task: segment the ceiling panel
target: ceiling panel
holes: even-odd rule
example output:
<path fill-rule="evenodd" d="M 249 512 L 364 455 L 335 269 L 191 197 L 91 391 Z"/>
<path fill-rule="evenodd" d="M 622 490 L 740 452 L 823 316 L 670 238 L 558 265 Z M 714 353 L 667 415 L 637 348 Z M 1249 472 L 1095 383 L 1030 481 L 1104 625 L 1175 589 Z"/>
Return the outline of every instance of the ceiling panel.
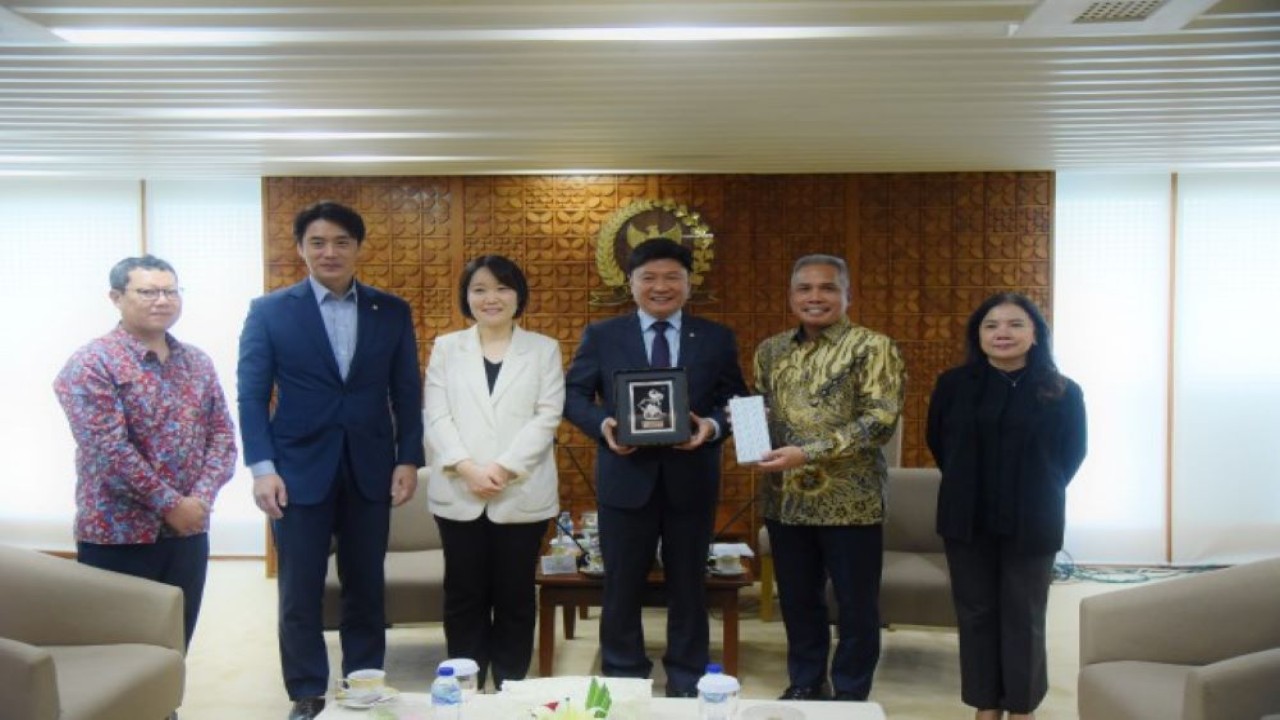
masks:
<path fill-rule="evenodd" d="M 636 0 L 537 2 L 377 0 L 371 3 L 276 0 L 265 5 L 225 0 L 196 3 L 50 0 L 0 6 L 0 174 L 145 176 L 451 174 L 542 172 L 834 172 L 1035 169 L 1118 169 L 1274 168 L 1280 165 L 1280 3 L 1273 0 L 1168 0 L 1144 19 L 1081 29 L 1081 0 L 886 0 L 857 2 L 697 1 L 653 3 Z"/>

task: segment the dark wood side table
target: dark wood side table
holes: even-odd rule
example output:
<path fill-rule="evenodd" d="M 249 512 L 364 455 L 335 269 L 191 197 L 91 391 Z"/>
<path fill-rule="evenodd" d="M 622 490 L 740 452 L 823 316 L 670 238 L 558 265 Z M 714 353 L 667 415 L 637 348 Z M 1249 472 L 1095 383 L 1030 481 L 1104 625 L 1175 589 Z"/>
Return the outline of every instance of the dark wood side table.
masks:
<path fill-rule="evenodd" d="M 563 609 L 566 639 L 573 639 L 575 627 L 575 609 L 585 607 L 602 606 L 603 578 L 584 575 L 580 573 L 560 575 L 543 575 L 539 569 L 535 579 L 539 601 L 538 660 L 540 677 L 550 677 L 554 671 L 555 629 L 556 623 L 555 611 L 558 606 Z M 707 575 L 706 585 L 708 606 L 720 609 L 723 620 L 723 665 L 727 674 L 736 675 L 738 670 L 739 632 L 739 590 L 752 584 L 754 580 L 749 568 L 743 574 L 732 576 Z M 666 607 L 665 580 L 661 572 L 656 571 L 648 577 L 648 587 L 641 604 L 647 607 Z"/>

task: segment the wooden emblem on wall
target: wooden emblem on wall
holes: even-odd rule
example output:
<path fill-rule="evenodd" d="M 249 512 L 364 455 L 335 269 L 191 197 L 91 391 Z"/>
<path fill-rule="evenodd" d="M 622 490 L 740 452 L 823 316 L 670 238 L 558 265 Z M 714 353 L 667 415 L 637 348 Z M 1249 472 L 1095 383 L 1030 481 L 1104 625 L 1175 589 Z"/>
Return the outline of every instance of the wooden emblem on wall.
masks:
<path fill-rule="evenodd" d="M 693 267 L 690 277 L 692 292 L 689 302 L 712 301 L 716 299 L 701 289 L 705 274 L 710 271 L 714 253 L 714 235 L 699 213 L 671 200 L 635 200 L 608 217 L 602 225 L 597 239 L 596 266 L 605 290 L 592 292 L 590 305 L 596 307 L 621 305 L 631 300 L 624 266 L 632 249 L 646 240 L 664 237 L 687 246 L 693 254 Z"/>

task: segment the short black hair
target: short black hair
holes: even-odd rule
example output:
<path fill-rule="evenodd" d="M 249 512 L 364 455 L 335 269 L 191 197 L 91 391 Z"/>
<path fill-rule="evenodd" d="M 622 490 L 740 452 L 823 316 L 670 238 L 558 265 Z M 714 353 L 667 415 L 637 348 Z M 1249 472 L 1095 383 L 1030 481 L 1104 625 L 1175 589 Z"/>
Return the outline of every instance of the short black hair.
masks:
<path fill-rule="evenodd" d="M 301 245 L 304 239 L 308 227 L 317 220 L 325 220 L 341 226 L 360 245 L 364 240 L 366 231 L 364 222 L 360 214 L 347 206 L 328 200 L 315 203 L 301 210 L 295 217 L 293 224 L 293 231 L 296 244 Z"/>
<path fill-rule="evenodd" d="M 458 288 L 458 298 L 461 311 L 465 318 L 475 320 L 474 316 L 469 306 L 468 297 L 469 285 L 476 272 L 486 267 L 500 283 L 515 290 L 518 301 L 514 317 L 519 318 L 522 314 L 528 301 L 529 293 L 527 280 L 519 266 L 513 261 L 501 255 L 481 255 L 468 262 L 461 275 Z"/>
<path fill-rule="evenodd" d="M 114 290 L 123 291 L 127 288 L 130 273 L 136 269 L 156 270 L 173 274 L 176 280 L 177 276 L 176 271 L 170 263 L 152 255 L 149 254 L 137 257 L 127 257 L 116 263 L 109 272 L 109 278 L 110 288 Z"/>
<path fill-rule="evenodd" d="M 650 262 L 663 259 L 672 259 L 678 261 L 688 272 L 692 273 L 693 269 L 692 251 L 680 243 L 668 238 L 651 238 L 640 243 L 633 248 L 628 258 L 627 265 L 627 273 L 628 277 L 637 268 Z"/>

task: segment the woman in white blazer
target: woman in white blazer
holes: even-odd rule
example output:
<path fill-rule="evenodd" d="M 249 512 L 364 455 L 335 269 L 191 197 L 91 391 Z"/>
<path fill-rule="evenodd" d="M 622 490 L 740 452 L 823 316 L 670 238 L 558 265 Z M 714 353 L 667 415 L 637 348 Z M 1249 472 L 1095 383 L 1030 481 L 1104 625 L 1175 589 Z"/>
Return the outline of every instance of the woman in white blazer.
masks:
<path fill-rule="evenodd" d="M 564 405 L 564 379 L 559 343 L 547 336 L 523 330 L 516 322 L 528 302 L 528 285 L 520 268 L 505 256 L 485 255 L 469 261 L 459 281 L 461 312 L 475 323 L 471 328 L 437 337 L 426 372 L 425 393 L 426 437 L 429 464 L 428 503 L 440 529 L 445 559 L 445 630 L 449 656 L 474 658 L 479 665 L 478 683 L 482 689 L 490 673 L 497 689 L 507 679 L 524 679 L 530 663 L 536 617 L 534 575 L 542 539 L 558 508 L 558 479 L 552 444 Z"/>

